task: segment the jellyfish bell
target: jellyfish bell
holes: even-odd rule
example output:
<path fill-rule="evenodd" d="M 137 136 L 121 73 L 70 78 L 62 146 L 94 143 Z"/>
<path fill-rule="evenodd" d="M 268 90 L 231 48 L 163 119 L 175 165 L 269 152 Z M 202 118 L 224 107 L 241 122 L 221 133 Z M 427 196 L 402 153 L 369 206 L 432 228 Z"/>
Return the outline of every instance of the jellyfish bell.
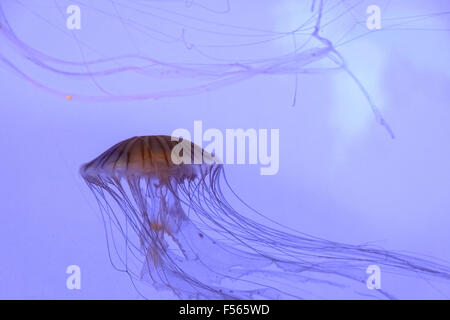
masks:
<path fill-rule="evenodd" d="M 149 180 L 156 180 L 164 184 L 170 183 L 170 180 L 194 179 L 196 175 L 200 174 L 199 170 L 206 170 L 204 164 L 211 163 L 212 156 L 193 143 L 173 137 L 167 136 L 148 136 L 146 137 L 134 137 L 121 142 L 112 147 L 98 157 L 82 166 L 80 172 L 83 177 L 87 179 L 93 179 L 101 177 L 113 177 L 117 178 L 130 177 L 146 178 Z M 177 153 L 175 148 L 180 145 L 183 147 L 180 151 L 190 150 L 192 154 L 186 155 Z M 199 164 L 198 158 L 206 159 Z"/>
<path fill-rule="evenodd" d="M 190 141 L 168 136 L 132 137 L 115 145 L 93 160 L 83 165 L 80 170 L 81 175 L 97 199 L 103 216 L 110 259 L 117 269 L 127 273 L 135 285 L 141 283 L 158 290 L 167 289 L 180 298 L 189 299 L 199 298 L 208 299 L 299 298 L 344 297 L 359 298 L 364 297 L 391 298 L 396 296 L 383 289 L 367 291 L 366 283 L 367 277 L 366 268 L 371 265 L 379 266 L 384 274 L 407 276 L 423 279 L 426 283 L 450 280 L 450 268 L 440 263 L 371 246 L 344 244 L 312 236 L 280 225 L 247 205 L 231 188 L 225 176 L 223 165 L 215 161 L 213 156 Z M 241 211 L 236 209 L 227 198 L 229 194 L 242 203 Z"/>

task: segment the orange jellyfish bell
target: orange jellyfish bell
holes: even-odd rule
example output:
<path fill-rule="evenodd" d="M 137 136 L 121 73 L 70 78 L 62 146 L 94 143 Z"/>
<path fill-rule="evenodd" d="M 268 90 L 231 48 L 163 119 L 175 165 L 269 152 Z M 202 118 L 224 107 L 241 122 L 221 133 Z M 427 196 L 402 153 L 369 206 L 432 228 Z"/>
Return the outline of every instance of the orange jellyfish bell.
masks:
<path fill-rule="evenodd" d="M 137 136 L 118 143 L 96 158 L 82 166 L 80 170 L 81 175 L 86 179 L 94 179 L 99 177 L 124 178 L 136 177 L 145 178 L 152 180 L 157 180 L 161 183 L 169 183 L 171 179 L 179 181 L 185 179 L 193 179 L 214 162 L 214 158 L 207 152 L 190 141 L 169 136 L 159 135 L 157 136 Z"/>

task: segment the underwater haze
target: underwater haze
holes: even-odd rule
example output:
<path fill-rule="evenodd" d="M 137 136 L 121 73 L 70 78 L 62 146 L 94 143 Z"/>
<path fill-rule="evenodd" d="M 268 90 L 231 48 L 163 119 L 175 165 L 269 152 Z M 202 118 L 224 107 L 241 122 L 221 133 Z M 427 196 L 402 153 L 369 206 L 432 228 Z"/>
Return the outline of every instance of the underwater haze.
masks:
<path fill-rule="evenodd" d="M 450 295 L 450 12 L 450 1 L 358 0 L 213 0 L 93 0 L 7 0 L 0 3 L 0 164 L 3 170 L 0 186 L 0 299 L 390 299 L 448 299 Z M 223 163 L 178 174 L 168 159 L 170 143 L 159 136 L 177 136 L 176 132 L 189 132 L 193 141 L 200 122 L 203 130 L 223 137 L 223 149 L 216 143 L 213 155 L 223 152 Z M 251 148 L 252 139 L 246 139 L 242 163 L 227 160 L 227 132 L 241 129 L 257 133 L 258 152 Z M 142 156 L 142 166 L 123 166 L 121 153 L 151 153 L 156 164 L 148 169 Z M 103 153 L 116 156 L 112 172 Z M 207 150 L 205 134 L 195 143 Z M 263 144 L 271 161 L 264 162 Z"/>

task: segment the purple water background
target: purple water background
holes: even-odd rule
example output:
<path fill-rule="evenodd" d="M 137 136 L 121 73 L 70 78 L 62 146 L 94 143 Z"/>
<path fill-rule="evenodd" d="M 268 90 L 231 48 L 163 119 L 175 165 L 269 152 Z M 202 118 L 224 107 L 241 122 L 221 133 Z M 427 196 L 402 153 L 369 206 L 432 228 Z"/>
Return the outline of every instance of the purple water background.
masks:
<path fill-rule="evenodd" d="M 353 25 L 359 20 L 358 31 L 365 30 L 366 6 L 379 3 L 383 17 L 396 17 L 423 14 L 428 18 L 395 30 L 381 30 L 353 40 L 338 48 L 383 113 L 397 136 L 393 141 L 375 120 L 364 97 L 345 72 L 298 75 L 297 105 L 291 106 L 295 88 L 295 75 L 259 76 L 200 94 L 151 100 L 109 102 L 69 101 L 63 96 L 53 95 L 31 84 L 0 62 L 0 164 L 2 169 L 0 223 L 0 298 L 39 298 L 86 299 L 101 298 L 126 299 L 139 297 L 126 276 L 115 271 L 108 260 L 103 227 L 96 202 L 78 174 L 78 167 L 121 140 L 137 135 L 169 134 L 176 128 L 193 129 L 193 120 L 202 120 L 205 128 L 280 128 L 280 172 L 273 176 L 260 176 L 258 166 L 229 166 L 226 174 L 237 193 L 268 216 L 284 224 L 324 238 L 355 244 L 369 242 L 391 249 L 427 255 L 450 261 L 450 195 L 450 125 L 450 37 L 448 16 L 430 20 L 429 14 L 450 11 L 449 1 L 362 1 L 345 16 L 337 16 L 335 26 L 342 26 L 341 33 L 325 28 L 333 42 L 343 35 L 346 24 Z M 4 0 L 1 5 L 12 26 L 25 42 L 50 54 L 76 60 L 80 59 L 79 47 L 65 26 L 65 15 L 59 17 L 51 1 L 25 1 L 20 5 Z M 206 19 L 268 30 L 291 30 L 311 14 L 302 1 L 231 1 L 231 12 L 215 13 L 198 5 L 207 1 L 195 1 L 196 5 L 189 8 L 182 2 L 173 2 L 171 9 Z M 142 52 L 159 58 L 188 60 L 197 55 L 182 42 L 158 46 L 139 38 L 133 42 L 118 18 L 105 18 L 80 4 L 82 11 L 82 27 L 77 36 L 105 54 L 136 52 L 136 45 Z M 19 50 L 0 36 L 0 51 L 37 81 L 61 85 L 67 91 L 85 90 L 83 80 L 76 79 L 60 84 L 48 70 L 27 65 Z M 401 287 L 405 298 L 436 298 L 436 290 L 431 287 L 412 288 L 407 281 L 393 284 L 387 280 L 382 283 L 385 289 Z M 67 290 L 65 269 L 73 263 L 82 268 L 82 290 Z M 107 85 L 112 90 L 150 90 L 145 83 L 129 81 L 110 81 Z M 252 46 L 232 48 L 239 57 L 251 57 L 263 54 Z M 275 53 L 292 50 L 292 39 L 288 38 L 270 44 Z M 186 36 L 198 37 L 192 43 L 215 41 L 187 29 Z M 215 1 L 209 8 L 221 10 L 227 2 Z M 164 30 L 165 25 L 156 21 L 147 21 L 150 26 Z M 47 18 L 47 22 L 30 13 L 34 10 Z M 58 1 L 62 8 L 66 8 L 70 1 Z M 172 297 L 168 294 L 156 294 L 152 298 Z M 161 2 L 153 1 L 155 7 L 165 7 Z M 210 49 L 213 54 L 220 54 L 220 49 Z"/>

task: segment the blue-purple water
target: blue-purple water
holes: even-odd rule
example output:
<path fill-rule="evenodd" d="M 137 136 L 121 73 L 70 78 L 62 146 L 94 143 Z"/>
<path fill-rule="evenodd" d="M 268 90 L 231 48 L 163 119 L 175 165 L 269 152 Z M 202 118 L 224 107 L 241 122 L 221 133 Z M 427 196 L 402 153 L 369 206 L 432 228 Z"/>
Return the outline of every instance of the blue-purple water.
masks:
<path fill-rule="evenodd" d="M 321 238 L 354 245 L 366 244 L 450 266 L 450 169 L 449 128 L 450 74 L 450 3 L 446 1 L 326 0 L 322 1 L 200 1 L 3 1 L 0 5 L 0 139 L 2 176 L 0 226 L 0 298 L 127 299 L 141 298 L 127 274 L 116 271 L 109 261 L 103 222 L 97 203 L 79 174 L 79 167 L 122 140 L 139 135 L 169 135 L 177 128 L 193 129 L 194 121 L 201 120 L 205 129 L 280 129 L 279 170 L 275 175 L 261 175 L 258 165 L 227 165 L 225 171 L 234 191 L 250 205 L 281 224 Z M 401 298 L 446 299 L 450 296 L 450 281 L 444 277 L 419 282 L 412 274 L 396 276 L 385 274 L 381 265 L 382 290 Z M 355 298 L 346 288 L 331 291 L 308 284 L 307 298 Z M 66 25 L 68 5 L 77 5 L 81 10 L 81 30 L 69 30 Z M 81 271 L 81 290 L 69 290 L 66 285 L 69 265 L 78 265 Z M 381 14 L 381 30 L 369 30 L 367 7 L 377 4 Z M 154 289 L 145 298 L 177 298 L 171 291 Z M 363 285 L 360 298 L 374 293 Z M 359 276 L 369 277 L 362 268 Z"/>

